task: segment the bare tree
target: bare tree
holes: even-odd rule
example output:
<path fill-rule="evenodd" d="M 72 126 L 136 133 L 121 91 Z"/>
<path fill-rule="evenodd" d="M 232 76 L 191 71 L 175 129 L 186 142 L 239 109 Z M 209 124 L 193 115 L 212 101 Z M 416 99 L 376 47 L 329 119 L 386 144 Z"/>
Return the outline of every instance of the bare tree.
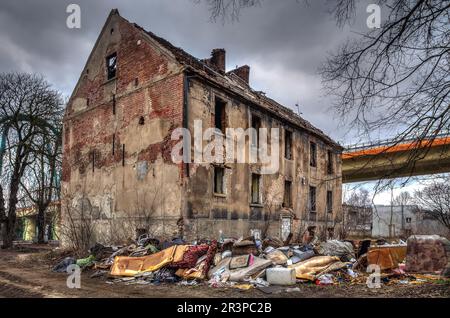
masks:
<path fill-rule="evenodd" d="M 0 74 L 0 129 L 2 133 L 0 147 L 0 176 L 1 180 L 0 189 L 0 222 L 3 226 L 3 247 L 12 247 L 16 228 L 16 210 L 20 185 L 21 180 L 27 168 L 33 161 L 33 146 L 38 136 L 47 135 L 48 124 L 62 108 L 60 94 L 51 88 L 49 84 L 41 77 L 34 75 L 9 73 L 11 74 Z M 7 189 L 6 194 L 2 187 L 6 185 Z"/>
<path fill-rule="evenodd" d="M 351 192 L 349 199 L 346 202 L 346 204 L 359 207 L 370 207 L 372 203 L 372 202 L 369 191 L 367 189 L 363 189 L 361 188 Z"/>
<path fill-rule="evenodd" d="M 38 243 L 44 243 L 46 224 L 46 215 L 47 209 L 52 201 L 56 201 L 58 197 L 59 185 L 59 172 L 61 169 L 62 146 L 61 133 L 61 122 L 62 112 L 59 114 L 54 114 L 57 116 L 55 125 L 46 135 L 38 136 L 34 144 L 32 156 L 33 160 L 26 170 L 24 176 L 21 181 L 22 188 L 25 193 L 27 198 L 31 205 L 36 207 L 37 213 L 37 223 L 38 235 L 37 239 Z"/>
<path fill-rule="evenodd" d="M 399 194 L 399 195 L 395 197 L 393 201 L 394 205 L 403 206 L 405 206 L 413 203 L 413 198 L 411 194 L 407 191 L 404 191 Z"/>
<path fill-rule="evenodd" d="M 232 21 L 238 21 L 240 15 L 241 9 L 253 7 L 261 4 L 261 0 L 203 0 L 194 0 L 195 3 L 205 2 L 208 5 L 211 16 L 211 20 L 215 21 L 220 18 L 224 23 L 227 19 L 231 18 Z"/>
<path fill-rule="evenodd" d="M 65 219 L 61 224 L 61 234 L 65 243 L 67 248 L 75 252 L 79 255 L 84 255 L 90 248 L 95 236 L 96 226 L 95 221 L 93 223 L 92 210 L 83 187 L 82 195 L 76 199 L 71 195 L 68 194 L 64 195 L 65 199 L 61 205 L 61 218 Z"/>
<path fill-rule="evenodd" d="M 360 188 L 353 191 L 348 199 L 345 203 L 343 207 L 344 211 L 344 215 L 343 236 L 347 236 L 350 232 L 361 232 L 363 236 L 367 235 L 366 231 L 370 231 L 370 226 L 372 222 L 373 213 L 372 204 L 372 197 L 367 189 Z"/>
<path fill-rule="evenodd" d="M 427 153 L 432 142 L 440 133 L 447 133 L 450 125 L 450 70 L 449 66 L 450 36 L 448 26 L 450 15 L 450 1 L 434 0 L 379 0 L 378 4 L 382 7 L 383 22 L 380 29 L 372 29 L 358 38 L 347 42 L 329 58 L 321 70 L 326 87 L 336 98 L 335 109 L 342 118 L 349 121 L 351 127 L 359 129 L 368 139 L 372 131 L 391 131 L 395 134 L 392 147 L 406 140 L 412 139 L 414 147 L 407 160 L 406 167 L 412 171 L 417 161 Z M 334 13 L 338 22 L 341 26 L 351 20 L 357 0 L 341 0 L 336 2 Z"/>
<path fill-rule="evenodd" d="M 330 56 L 320 69 L 327 93 L 335 97 L 334 109 L 347 124 L 367 140 L 372 138 L 371 132 L 390 132 L 392 142 L 384 152 L 405 141 L 411 142 L 413 147 L 403 165 L 390 168 L 383 179 L 387 179 L 397 171 L 404 170 L 413 172 L 417 161 L 427 155 L 434 140 L 438 135 L 450 133 L 450 71 L 449 65 L 450 47 L 450 34 L 448 28 L 450 17 L 450 0 L 376 0 L 382 12 L 382 23 L 380 29 L 370 29 L 346 42 Z M 263 1 L 215 0 L 204 0 L 210 7 L 212 20 L 220 17 L 224 20 L 230 17 L 234 20 L 238 17 L 242 8 L 259 5 Z M 332 6 L 331 12 L 340 27 L 352 22 L 355 17 L 357 8 L 368 3 L 361 0 L 338 0 L 326 2 Z M 377 186 L 377 191 L 386 188 Z"/>
<path fill-rule="evenodd" d="M 430 216 L 438 221 L 450 230 L 450 177 L 446 177 L 443 181 L 436 180 L 422 190 L 415 192 L 414 197 L 414 201 L 422 211 L 426 214 Z"/>

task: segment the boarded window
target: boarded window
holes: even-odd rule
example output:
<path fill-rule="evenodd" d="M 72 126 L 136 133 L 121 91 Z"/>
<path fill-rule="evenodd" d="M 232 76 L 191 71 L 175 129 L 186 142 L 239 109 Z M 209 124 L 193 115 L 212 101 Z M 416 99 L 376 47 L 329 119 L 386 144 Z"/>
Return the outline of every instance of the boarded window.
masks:
<path fill-rule="evenodd" d="M 292 160 L 292 132 L 285 130 L 285 158 L 291 160 Z"/>
<path fill-rule="evenodd" d="M 113 53 L 106 58 L 107 68 L 107 78 L 108 80 L 112 79 L 116 77 L 117 65 L 117 54 L 115 53 Z"/>
<path fill-rule="evenodd" d="M 316 212 L 316 187 L 312 187 L 312 185 L 309 189 L 309 201 L 310 211 Z"/>
<path fill-rule="evenodd" d="M 327 191 L 327 211 L 328 213 L 332 213 L 333 211 L 333 192 L 331 191 Z"/>
<path fill-rule="evenodd" d="M 216 97 L 215 102 L 215 127 L 224 133 L 225 133 L 226 125 L 226 102 L 222 101 L 221 99 Z"/>
<path fill-rule="evenodd" d="M 259 204 L 260 202 L 260 180 L 261 176 L 257 174 L 252 174 L 251 191 L 251 203 L 254 204 Z"/>
<path fill-rule="evenodd" d="M 313 167 L 317 167 L 317 147 L 316 143 L 312 142 L 310 142 L 310 166 Z"/>
<path fill-rule="evenodd" d="M 329 174 L 333 174 L 334 172 L 333 158 L 333 154 L 332 151 L 328 150 L 327 155 L 327 173 Z"/>
<path fill-rule="evenodd" d="M 252 115 L 251 126 L 255 131 L 254 132 L 253 138 L 252 141 L 252 146 L 258 147 L 260 143 L 259 129 L 261 128 L 261 120 L 258 116 Z"/>
<path fill-rule="evenodd" d="M 219 167 L 215 167 L 214 170 L 214 193 L 219 194 L 224 194 L 224 168 Z"/>
<path fill-rule="evenodd" d="M 285 181 L 284 191 L 284 195 L 283 206 L 289 208 L 293 207 L 292 206 L 292 200 L 291 195 L 292 191 L 291 190 L 292 186 L 292 182 L 290 181 Z"/>

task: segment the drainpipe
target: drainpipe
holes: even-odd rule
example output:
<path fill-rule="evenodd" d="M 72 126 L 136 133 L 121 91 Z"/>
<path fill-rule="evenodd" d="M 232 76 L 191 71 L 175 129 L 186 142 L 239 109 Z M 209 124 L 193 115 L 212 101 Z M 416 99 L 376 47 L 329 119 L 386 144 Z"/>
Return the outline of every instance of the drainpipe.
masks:
<path fill-rule="evenodd" d="M 189 89 L 189 77 L 186 73 L 184 76 L 183 99 L 183 128 L 188 129 L 189 119 L 188 115 L 189 105 L 188 97 L 189 97 L 188 91 Z M 183 157 L 185 168 L 185 176 L 189 178 L 189 164 L 186 159 L 188 158 L 187 154 L 183 152 Z M 183 138 L 183 149 L 187 149 L 188 145 L 189 145 L 188 141 Z"/>
<path fill-rule="evenodd" d="M 197 76 L 187 75 L 185 70 L 183 82 L 183 117 L 182 121 L 183 121 L 182 125 L 184 129 L 189 129 L 189 89 L 190 79 Z M 182 231 L 181 235 L 184 239 L 185 235 L 185 224 L 184 220 L 186 219 L 186 215 L 183 211 L 187 212 L 187 201 L 184 195 L 182 199 L 183 201 L 181 205 L 183 207 L 180 213 L 180 219 L 183 220 Z M 189 168 L 190 168 L 189 163 L 190 153 L 185 152 L 183 151 L 184 170 L 185 170 L 184 176 L 189 179 L 190 175 Z M 190 146 L 191 140 L 187 140 L 186 138 L 183 138 L 183 149 L 187 149 L 191 150 Z"/>

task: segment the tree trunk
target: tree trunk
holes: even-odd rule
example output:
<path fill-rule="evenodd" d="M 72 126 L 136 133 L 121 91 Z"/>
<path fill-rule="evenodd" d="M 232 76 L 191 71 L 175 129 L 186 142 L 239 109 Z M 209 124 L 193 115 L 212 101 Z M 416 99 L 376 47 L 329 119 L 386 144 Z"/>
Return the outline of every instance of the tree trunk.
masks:
<path fill-rule="evenodd" d="M 37 243 L 41 244 L 45 243 L 44 236 L 45 238 L 45 210 L 47 209 L 40 207 L 38 207 L 37 219 L 36 223 L 38 231 Z"/>
<path fill-rule="evenodd" d="M 8 213 L 6 217 L 5 228 L 3 235 L 3 244 L 2 248 L 9 248 L 13 247 L 13 241 L 15 237 L 16 232 L 16 206 L 18 201 L 17 196 L 18 191 L 19 187 L 20 175 L 20 170 L 16 167 L 14 171 L 13 175 L 11 179 L 10 190 L 10 195 L 8 205 Z"/>
<path fill-rule="evenodd" d="M 0 184 L 0 236 L 2 237 L 2 241 L 5 236 L 6 228 L 6 220 L 5 203 L 3 195 L 3 188 Z"/>
<path fill-rule="evenodd" d="M 14 214 L 15 215 L 8 216 L 7 220 L 5 224 L 5 229 L 3 233 L 3 244 L 2 248 L 12 248 L 13 246 L 13 242 L 15 237 L 16 221 L 16 215 Z"/>

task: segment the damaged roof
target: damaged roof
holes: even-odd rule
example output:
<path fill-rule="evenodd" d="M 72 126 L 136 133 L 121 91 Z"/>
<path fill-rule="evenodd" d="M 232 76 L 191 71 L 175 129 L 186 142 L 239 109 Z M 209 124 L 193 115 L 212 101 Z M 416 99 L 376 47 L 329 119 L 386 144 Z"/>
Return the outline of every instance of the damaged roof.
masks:
<path fill-rule="evenodd" d="M 314 126 L 309 122 L 301 117 L 290 109 L 280 104 L 274 100 L 264 95 L 264 93 L 253 90 L 248 84 L 244 82 L 237 76 L 231 72 L 225 73 L 220 72 L 210 65 L 186 52 L 181 48 L 175 46 L 168 41 L 147 30 L 135 23 L 132 23 L 122 17 L 124 19 L 142 32 L 149 36 L 165 49 L 172 53 L 176 60 L 190 70 L 225 89 L 229 90 L 243 98 L 247 101 L 291 124 L 302 130 L 304 130 L 318 137 L 327 144 L 332 146 L 341 152 L 344 148 L 328 136 L 322 131 Z M 116 8 L 110 13 L 120 15 Z"/>

